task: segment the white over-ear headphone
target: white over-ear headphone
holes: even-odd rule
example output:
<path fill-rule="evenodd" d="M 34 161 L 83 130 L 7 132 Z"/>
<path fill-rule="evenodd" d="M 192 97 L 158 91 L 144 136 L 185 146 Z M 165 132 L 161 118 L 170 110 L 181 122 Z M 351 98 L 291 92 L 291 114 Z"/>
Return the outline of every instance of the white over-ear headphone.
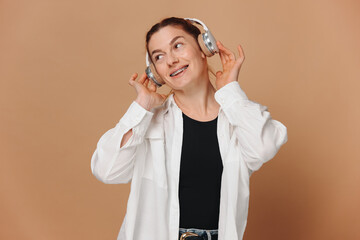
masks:
<path fill-rule="evenodd" d="M 184 18 L 185 20 L 189 20 L 202 26 L 205 31 L 205 33 L 199 34 L 197 39 L 200 47 L 203 53 L 208 57 L 210 57 L 219 52 L 219 50 L 216 43 L 216 40 L 210 31 L 206 26 L 204 23 L 197 19 L 193 18 Z M 161 78 L 156 71 L 154 66 L 147 51 L 146 52 L 146 63 L 147 67 L 145 71 L 149 79 L 150 79 L 159 87 L 160 87 L 165 83 Z"/>

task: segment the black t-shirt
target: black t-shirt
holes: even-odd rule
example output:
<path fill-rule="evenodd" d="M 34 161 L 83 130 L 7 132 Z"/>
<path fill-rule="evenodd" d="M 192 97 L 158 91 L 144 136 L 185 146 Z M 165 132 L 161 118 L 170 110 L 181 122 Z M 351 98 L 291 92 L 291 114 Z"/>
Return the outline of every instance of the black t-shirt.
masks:
<path fill-rule="evenodd" d="M 213 120 L 205 122 L 198 121 L 189 117 L 183 113 L 183 140 L 180 169 L 179 190 L 180 216 L 180 228 L 187 228 L 210 229 L 218 229 L 220 198 L 221 179 L 223 166 L 218 144 L 217 131 L 217 117 Z"/>

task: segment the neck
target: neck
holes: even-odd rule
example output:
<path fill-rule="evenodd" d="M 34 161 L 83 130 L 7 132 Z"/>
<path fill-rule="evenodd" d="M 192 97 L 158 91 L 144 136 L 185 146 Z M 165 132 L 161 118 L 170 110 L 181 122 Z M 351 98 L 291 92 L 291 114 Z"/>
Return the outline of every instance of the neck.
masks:
<path fill-rule="evenodd" d="M 216 90 L 211 83 L 208 75 L 205 75 L 204 78 L 194 82 L 193 84 L 185 89 L 179 90 L 174 90 L 174 99 L 178 107 L 187 115 L 192 117 L 196 119 L 203 120 L 211 119 L 217 116 L 218 110 L 220 106 L 216 101 L 214 95 Z"/>

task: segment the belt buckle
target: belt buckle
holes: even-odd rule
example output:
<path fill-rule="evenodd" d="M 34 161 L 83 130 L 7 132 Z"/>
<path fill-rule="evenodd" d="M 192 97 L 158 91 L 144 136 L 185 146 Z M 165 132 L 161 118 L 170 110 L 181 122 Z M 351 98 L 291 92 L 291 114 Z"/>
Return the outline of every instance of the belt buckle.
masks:
<path fill-rule="evenodd" d="M 200 236 L 198 234 L 190 232 L 186 232 L 184 233 L 180 236 L 180 240 L 184 240 L 188 237 L 193 236 Z"/>

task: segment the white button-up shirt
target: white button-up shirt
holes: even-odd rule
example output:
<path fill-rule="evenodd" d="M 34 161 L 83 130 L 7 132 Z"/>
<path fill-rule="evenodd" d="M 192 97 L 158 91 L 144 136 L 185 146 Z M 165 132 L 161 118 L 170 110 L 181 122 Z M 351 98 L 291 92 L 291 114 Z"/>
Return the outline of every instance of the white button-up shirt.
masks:
<path fill-rule="evenodd" d="M 100 139 L 91 160 L 91 169 L 96 178 L 105 183 L 112 184 L 127 183 L 131 180 L 131 189 L 127 205 L 127 210 L 117 240 L 178 240 L 179 222 L 179 205 L 178 190 L 183 131 L 183 124 L 182 111 L 176 104 L 171 94 L 166 101 L 160 106 L 148 111 L 134 101 L 114 128 L 107 131 Z M 218 235 L 218 240 L 242 240 L 247 221 L 249 198 L 249 178 L 252 172 L 259 169 L 265 162 L 273 158 L 283 144 L 287 142 L 287 129 L 281 122 L 272 119 L 266 107 L 248 99 L 238 82 L 231 82 L 215 92 L 215 99 L 220 105 L 217 124 L 218 141 L 223 164 L 221 187 Z M 120 148 L 120 144 L 124 134 L 133 128 L 133 134 L 126 144 Z"/>

